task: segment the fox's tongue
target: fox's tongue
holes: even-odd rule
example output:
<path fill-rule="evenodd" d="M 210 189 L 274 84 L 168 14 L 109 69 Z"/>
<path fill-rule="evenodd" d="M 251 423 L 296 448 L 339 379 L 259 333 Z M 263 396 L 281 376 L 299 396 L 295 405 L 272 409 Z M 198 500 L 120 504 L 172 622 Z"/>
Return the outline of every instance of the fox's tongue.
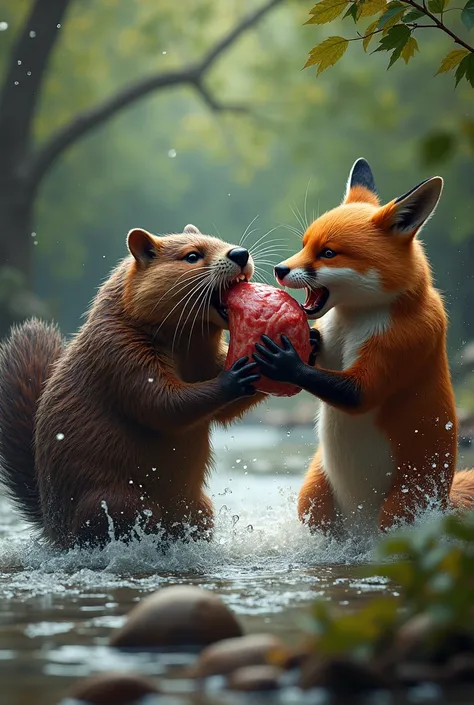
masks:
<path fill-rule="evenodd" d="M 304 303 L 304 308 L 309 310 L 318 307 L 319 304 L 326 295 L 327 291 L 324 287 L 316 290 L 307 290 L 307 294 L 306 299 Z"/>

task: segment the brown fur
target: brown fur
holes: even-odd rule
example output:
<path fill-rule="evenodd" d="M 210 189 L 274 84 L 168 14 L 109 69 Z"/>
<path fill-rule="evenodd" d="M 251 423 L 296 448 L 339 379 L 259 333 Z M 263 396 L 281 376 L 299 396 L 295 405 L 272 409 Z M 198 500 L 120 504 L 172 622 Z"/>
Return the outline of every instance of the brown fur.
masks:
<path fill-rule="evenodd" d="M 261 394 L 229 401 L 218 376 L 223 369 L 226 353 L 223 337 L 224 321 L 212 306 L 199 306 L 209 299 L 203 288 L 194 290 L 210 274 L 226 282 L 243 271 L 225 257 L 232 246 L 202 234 L 188 225 L 184 234 L 157 238 L 139 230 L 131 231 L 128 241 L 132 255 L 119 264 L 98 292 L 85 324 L 57 361 L 38 402 L 34 440 L 36 473 L 44 534 L 51 541 L 66 548 L 76 543 L 105 543 L 109 538 L 109 516 L 113 520 L 116 537 L 129 536 L 139 515 L 144 531 L 153 532 L 159 522 L 171 533 L 179 533 L 184 522 L 190 522 L 198 532 L 212 528 L 213 508 L 203 489 L 211 461 L 209 434 L 212 422 L 229 423 L 262 398 Z M 27 343 L 23 351 L 24 362 L 14 374 L 18 387 L 25 384 L 35 355 L 35 345 Z M 31 447 L 32 403 L 27 407 L 28 425 L 17 446 Z M 1 417 L 19 413 L 17 394 L 11 393 Z M 182 260 L 190 251 L 200 251 L 205 257 L 195 265 Z M 19 436 L 19 422 L 14 422 L 2 434 L 16 440 Z M 35 373 L 31 399 L 38 397 L 37 380 L 48 375 Z M 3 349 L 3 360 L 11 358 L 13 350 L 11 339 Z M 43 327 L 41 336 L 46 346 L 53 332 Z M 25 471 L 20 460 L 17 472 L 31 473 L 31 463 Z M 251 275 L 253 267 L 250 262 L 245 269 Z M 54 345 L 51 362 L 57 357 Z M 29 330 L 22 329 L 27 340 Z"/>

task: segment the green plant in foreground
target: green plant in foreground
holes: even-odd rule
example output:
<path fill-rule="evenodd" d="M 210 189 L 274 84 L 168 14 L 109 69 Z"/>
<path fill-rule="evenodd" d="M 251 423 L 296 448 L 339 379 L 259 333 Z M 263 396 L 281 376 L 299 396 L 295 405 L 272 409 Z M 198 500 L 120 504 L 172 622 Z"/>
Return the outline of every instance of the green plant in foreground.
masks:
<path fill-rule="evenodd" d="M 345 54 L 350 41 L 361 41 L 366 52 L 373 39 L 379 42 L 373 53 L 382 51 L 391 52 L 388 69 L 401 57 L 407 64 L 419 50 L 418 42 L 414 35 L 427 29 L 435 29 L 447 35 L 453 41 L 453 48 L 443 59 L 436 74 L 455 71 L 455 79 L 456 87 L 463 78 L 474 88 L 474 46 L 451 29 L 452 23 L 446 25 L 446 14 L 453 12 L 459 17 L 467 33 L 474 27 L 474 0 L 469 0 L 461 7 L 448 7 L 451 0 L 392 0 L 388 3 L 384 0 L 319 0 L 310 11 L 311 17 L 306 24 L 326 24 L 340 17 L 351 17 L 358 26 L 369 17 L 373 20 L 362 32 L 358 32 L 357 36 L 348 39 L 340 36 L 330 36 L 310 51 L 310 56 L 304 68 L 317 65 L 317 74 L 338 62 Z"/>
<path fill-rule="evenodd" d="M 474 512 L 460 516 L 448 516 L 426 527 L 393 535 L 382 542 L 379 549 L 381 562 L 363 571 L 366 576 L 382 576 L 395 582 L 398 595 L 375 598 L 357 612 L 350 614 L 338 614 L 325 602 L 317 602 L 312 610 L 313 644 L 318 653 L 329 655 L 348 654 L 363 660 L 378 656 L 393 643 L 401 628 L 421 618 L 429 627 L 429 648 L 434 649 L 448 634 L 463 635 L 474 641 Z"/>

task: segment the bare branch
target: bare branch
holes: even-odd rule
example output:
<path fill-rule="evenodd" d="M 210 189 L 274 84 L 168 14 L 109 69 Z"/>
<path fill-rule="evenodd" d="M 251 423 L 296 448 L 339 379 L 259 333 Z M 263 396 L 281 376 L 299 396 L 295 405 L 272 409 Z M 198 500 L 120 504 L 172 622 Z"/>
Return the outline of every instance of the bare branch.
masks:
<path fill-rule="evenodd" d="M 196 89 L 203 99 L 205 103 L 212 112 L 225 112 L 248 113 L 250 109 L 246 106 L 242 105 L 221 103 L 215 99 L 202 82 L 198 81 L 194 84 Z"/>
<path fill-rule="evenodd" d="M 176 71 L 162 73 L 151 76 L 123 89 L 113 96 L 94 108 L 79 115 L 52 136 L 38 151 L 29 165 L 28 176 L 31 187 L 35 188 L 56 159 L 70 146 L 91 130 L 103 123 L 123 109 L 154 91 L 181 85 L 191 85 L 197 89 L 208 106 L 215 111 L 230 110 L 236 112 L 245 112 L 244 106 L 227 106 L 216 101 L 204 86 L 205 76 L 221 55 L 235 43 L 239 37 L 255 25 L 262 18 L 284 0 L 269 0 L 257 10 L 247 16 L 213 47 L 202 60 Z"/>
<path fill-rule="evenodd" d="M 11 54 L 0 96 L 0 128 L 2 160 L 2 168 L 5 169 L 5 161 L 18 164 L 25 157 L 29 147 L 30 133 L 43 78 L 52 51 L 60 33 L 61 23 L 71 0 L 34 0 L 30 13 L 19 35 Z"/>

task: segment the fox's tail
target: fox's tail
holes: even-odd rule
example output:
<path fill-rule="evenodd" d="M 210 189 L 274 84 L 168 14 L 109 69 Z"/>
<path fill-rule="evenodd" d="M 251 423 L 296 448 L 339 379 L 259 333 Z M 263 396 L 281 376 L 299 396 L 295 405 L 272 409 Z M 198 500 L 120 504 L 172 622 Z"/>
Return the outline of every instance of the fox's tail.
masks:
<path fill-rule="evenodd" d="M 470 470 L 463 470 L 455 473 L 453 482 L 450 494 L 450 498 L 454 506 L 460 509 L 474 509 L 474 469 Z"/>
<path fill-rule="evenodd" d="M 63 350 L 63 342 L 58 327 L 33 319 L 12 328 L 9 336 L 0 347 L 0 479 L 8 494 L 27 521 L 43 526 L 40 498 L 36 478 L 34 456 L 34 437 L 37 403 L 44 384 L 50 373 L 52 364 L 57 360 Z"/>

